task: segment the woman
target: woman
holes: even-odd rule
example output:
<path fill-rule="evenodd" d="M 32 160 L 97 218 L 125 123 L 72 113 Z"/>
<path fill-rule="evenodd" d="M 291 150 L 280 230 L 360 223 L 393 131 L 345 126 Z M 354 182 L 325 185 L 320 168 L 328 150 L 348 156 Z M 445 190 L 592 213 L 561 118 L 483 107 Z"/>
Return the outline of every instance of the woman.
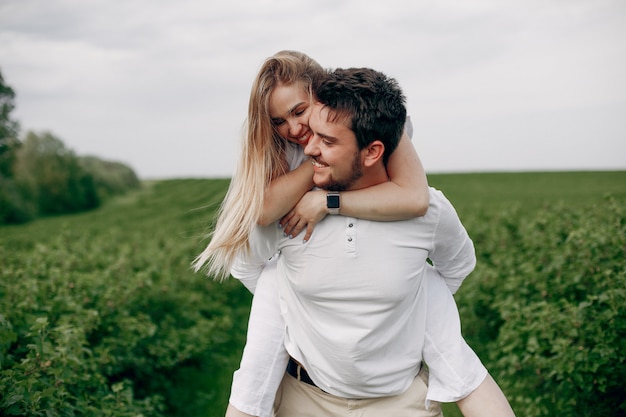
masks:
<path fill-rule="evenodd" d="M 315 224 L 328 213 L 324 191 L 311 191 L 313 168 L 305 160 L 302 150 L 310 135 L 308 119 L 311 102 L 311 81 L 324 71 L 314 60 L 298 52 L 282 51 L 265 61 L 253 85 L 248 112 L 247 128 L 238 169 L 221 208 L 212 241 L 194 263 L 196 271 L 208 262 L 208 273 L 220 278 L 228 276 L 235 260 L 244 258 L 249 234 L 255 224 L 270 224 L 280 218 L 285 233 L 293 237 L 306 227 L 304 242 L 310 238 Z M 274 284 L 275 264 L 269 263 L 259 277 L 255 272 L 237 277 L 255 294 L 248 329 L 248 340 L 239 370 L 235 373 L 227 416 L 255 415 L 260 416 L 270 415 L 273 398 L 284 372 L 288 357 L 282 344 L 284 331 Z M 428 192 L 426 178 L 416 153 L 405 133 L 396 152 L 392 154 L 387 166 L 390 182 L 363 190 L 341 193 L 341 214 L 373 220 L 400 220 L 424 215 L 428 205 Z M 474 391 L 485 378 L 486 371 L 474 355 L 475 380 L 463 380 L 457 395 L 438 397 L 454 402 Z M 456 356 L 443 366 L 435 365 L 437 372 L 443 374 L 451 370 L 449 364 L 460 358 Z M 450 323 L 459 327 L 459 350 L 469 349 L 460 336 L 460 324 Z M 438 387 L 455 385 L 444 377 Z M 453 292 L 460 286 L 460 282 L 447 283 Z M 433 269 L 432 276 L 442 282 Z"/>
<path fill-rule="evenodd" d="M 281 222 L 288 234 L 295 236 L 306 226 L 305 241 L 310 238 L 314 225 L 327 214 L 325 193 L 321 191 L 309 191 L 313 186 L 313 169 L 311 163 L 304 163 L 303 147 L 307 142 L 310 132 L 308 125 L 311 81 L 325 71 L 318 63 L 304 54 L 293 51 L 281 51 L 265 61 L 254 82 L 249 103 L 247 125 L 236 173 L 218 213 L 217 221 L 210 243 L 194 262 L 196 270 L 207 264 L 206 273 L 219 279 L 228 278 L 235 256 L 246 249 L 250 230 L 254 224 L 268 225 L 289 213 Z M 404 135 L 398 147 L 389 160 L 388 167 L 390 182 L 367 190 L 346 192 L 341 194 L 341 214 L 373 220 L 401 220 L 423 215 L 428 207 L 428 185 L 424 171 L 408 136 Z M 298 99 L 295 108 L 280 109 L 277 102 L 281 99 L 276 90 L 297 85 Z M 276 97 L 276 105 L 272 108 L 272 97 Z"/>

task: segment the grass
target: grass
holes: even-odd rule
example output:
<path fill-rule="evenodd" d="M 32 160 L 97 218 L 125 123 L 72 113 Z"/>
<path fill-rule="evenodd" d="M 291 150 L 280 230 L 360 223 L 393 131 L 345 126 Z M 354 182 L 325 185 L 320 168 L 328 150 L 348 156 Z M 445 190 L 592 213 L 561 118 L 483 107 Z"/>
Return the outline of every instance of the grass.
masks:
<path fill-rule="evenodd" d="M 459 211 L 476 209 L 487 210 L 499 209 L 513 205 L 518 206 L 523 206 L 529 209 L 545 208 L 560 202 L 571 204 L 601 203 L 604 197 L 609 194 L 622 197 L 626 196 L 626 171 L 606 171 L 604 172 L 550 172 L 504 173 L 449 174 L 430 175 L 428 179 L 431 185 L 444 191 L 448 197 Z"/>

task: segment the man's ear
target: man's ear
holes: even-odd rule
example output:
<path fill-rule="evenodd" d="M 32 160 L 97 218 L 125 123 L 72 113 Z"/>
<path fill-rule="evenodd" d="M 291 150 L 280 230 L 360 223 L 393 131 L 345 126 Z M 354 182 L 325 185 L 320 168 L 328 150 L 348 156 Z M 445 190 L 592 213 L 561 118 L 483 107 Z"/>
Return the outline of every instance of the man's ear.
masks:
<path fill-rule="evenodd" d="M 375 140 L 368 145 L 363 151 L 363 163 L 366 167 L 370 167 L 374 165 L 378 162 L 381 161 L 385 150 L 384 144 L 379 140 Z"/>

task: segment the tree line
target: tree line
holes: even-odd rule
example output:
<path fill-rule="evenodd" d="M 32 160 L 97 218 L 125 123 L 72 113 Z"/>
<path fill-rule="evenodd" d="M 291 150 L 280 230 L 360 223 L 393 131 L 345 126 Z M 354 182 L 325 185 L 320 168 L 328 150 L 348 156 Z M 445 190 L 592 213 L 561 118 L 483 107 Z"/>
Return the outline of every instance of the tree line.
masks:
<path fill-rule="evenodd" d="M 123 163 L 107 161 L 91 156 L 78 156 L 58 138 L 49 132 L 36 133 L 31 131 L 26 133 L 20 140 L 20 124 L 10 116 L 15 107 L 15 91 L 6 83 L 0 71 L 0 224 L 19 224 L 44 216 L 79 212 L 96 208 L 109 197 L 140 186 L 140 182 L 133 169 Z"/>

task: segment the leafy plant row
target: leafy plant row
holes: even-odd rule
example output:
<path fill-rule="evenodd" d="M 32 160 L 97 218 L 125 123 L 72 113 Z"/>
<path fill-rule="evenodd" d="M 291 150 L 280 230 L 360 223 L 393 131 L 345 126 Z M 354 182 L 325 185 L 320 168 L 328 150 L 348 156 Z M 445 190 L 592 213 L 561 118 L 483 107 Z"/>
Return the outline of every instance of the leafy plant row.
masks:
<path fill-rule="evenodd" d="M 201 230 L 208 225 L 208 210 L 190 210 L 199 206 L 189 200 L 203 198 L 207 203 L 215 192 L 207 182 L 180 181 L 160 183 L 133 199 L 96 212 L 62 218 L 48 219 L 24 226 L 3 228 L 0 243 L 0 414 L 20 416 L 132 416 L 187 415 L 183 410 L 191 405 L 180 402 L 181 385 L 188 384 L 189 370 L 202 370 L 205 379 L 221 381 L 225 366 L 230 374 L 241 347 L 249 305 L 249 296 L 240 284 L 233 281 L 221 284 L 190 271 L 190 262 L 199 249 Z M 228 385 L 225 392 L 207 391 L 192 401 L 208 408 L 211 403 L 224 408 Z M 175 199 L 182 187 L 186 198 Z M 223 180 L 217 189 L 226 188 Z M 188 386 L 190 392 L 198 387 Z"/>
<path fill-rule="evenodd" d="M 521 204 L 488 216 L 475 212 L 470 218 L 472 235 L 476 243 L 479 259 L 477 268 L 461 289 L 458 299 L 465 333 L 508 395 L 518 415 L 533 417 L 567 415 L 590 416 L 603 415 L 626 416 L 626 398 L 623 391 L 626 371 L 626 198 L 607 197 L 601 204 L 588 205 L 552 204 L 538 210 L 527 210 Z"/>
<path fill-rule="evenodd" d="M 190 271 L 190 263 L 207 242 L 203 240 L 214 211 L 224 195 L 229 180 L 173 180 L 149 184 L 92 212 L 0 227 L 0 415 L 47 416 L 218 416 L 224 413 L 232 371 L 236 368 L 244 341 L 250 295 L 234 280 L 219 283 Z M 479 264 L 457 295 L 465 335 L 507 394 L 519 416 L 582 415 L 626 415 L 622 384 L 626 377 L 626 313 L 623 301 L 626 284 L 626 191 L 623 187 L 625 173 L 596 175 L 549 175 L 437 176 L 428 179 L 450 196 L 475 243 Z M 510 184 L 527 184 L 529 178 L 554 185 L 518 189 L 517 194 L 510 192 Z M 603 189 L 611 189 L 612 196 L 602 197 Z"/>

